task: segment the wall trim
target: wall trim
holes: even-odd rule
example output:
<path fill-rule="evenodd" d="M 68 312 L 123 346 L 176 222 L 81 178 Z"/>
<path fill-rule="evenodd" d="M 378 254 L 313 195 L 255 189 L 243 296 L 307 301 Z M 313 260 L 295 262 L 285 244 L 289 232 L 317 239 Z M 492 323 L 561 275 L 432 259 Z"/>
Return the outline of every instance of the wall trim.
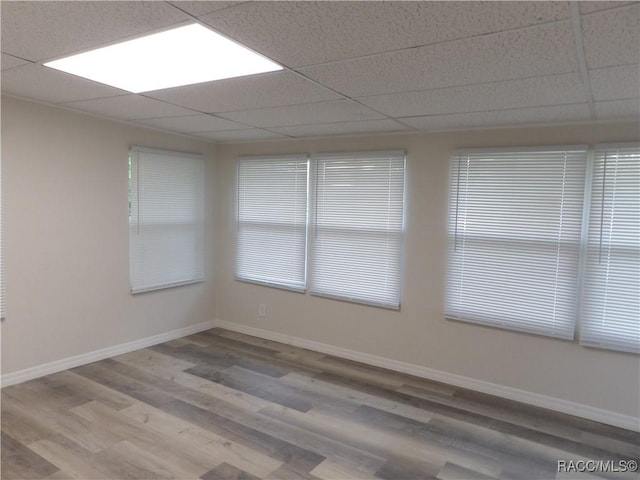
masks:
<path fill-rule="evenodd" d="M 403 373 L 524 403 L 635 431 L 640 431 L 640 419 L 615 412 L 575 402 L 446 372 L 422 366 L 332 345 L 232 322 L 216 319 L 93 351 L 10 373 L 0 376 L 0 386 L 5 387 L 97 361 L 162 343 L 217 327 L 331 355 Z"/>
<path fill-rule="evenodd" d="M 0 386 L 4 387 L 20 383 L 40 377 L 83 365 L 165 342 L 214 328 L 216 321 L 211 320 L 202 323 L 196 324 L 132 341 L 112 346 L 70 357 L 39 365 L 0 376 Z"/>
<path fill-rule="evenodd" d="M 459 375 L 387 358 L 302 338 L 287 335 L 241 324 L 218 319 L 213 322 L 218 327 L 253 336 L 319 352 L 411 375 L 460 387 L 495 396 L 536 406 L 634 431 L 640 431 L 640 418 L 635 417 L 575 402 Z"/>

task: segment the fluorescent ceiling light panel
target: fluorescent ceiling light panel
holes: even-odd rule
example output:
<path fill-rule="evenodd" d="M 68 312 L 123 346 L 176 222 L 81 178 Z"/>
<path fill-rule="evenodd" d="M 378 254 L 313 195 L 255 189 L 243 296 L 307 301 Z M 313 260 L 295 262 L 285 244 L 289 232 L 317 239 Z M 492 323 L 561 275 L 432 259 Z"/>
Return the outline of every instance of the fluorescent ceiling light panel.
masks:
<path fill-rule="evenodd" d="M 43 65 L 135 93 L 143 92 L 222 79 L 280 70 L 281 66 L 266 58 L 198 24 L 193 24 L 131 40 L 49 62 Z"/>

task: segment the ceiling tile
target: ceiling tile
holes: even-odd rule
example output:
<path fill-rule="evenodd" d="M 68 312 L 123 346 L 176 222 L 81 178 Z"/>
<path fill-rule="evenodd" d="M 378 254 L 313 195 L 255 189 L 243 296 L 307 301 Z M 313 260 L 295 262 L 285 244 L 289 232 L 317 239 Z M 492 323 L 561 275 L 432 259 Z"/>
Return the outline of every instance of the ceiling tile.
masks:
<path fill-rule="evenodd" d="M 94 47 L 169 26 L 178 22 L 191 19 L 188 15 L 164 2 L 126 1 L 48 1 L 44 2 L 26 1 L 2 1 L 1 40 L 3 51 L 33 61 L 40 61 Z"/>
<path fill-rule="evenodd" d="M 333 101 L 250 110 L 226 113 L 223 117 L 258 127 L 270 127 L 325 123 L 344 121 L 355 121 L 382 118 L 382 116 L 368 109 L 348 100 L 337 100 Z"/>
<path fill-rule="evenodd" d="M 51 103 L 58 103 L 120 95 L 128 92 L 45 67 L 35 64 L 30 64 L 7 70 L 2 72 L 1 82 L 2 92 L 8 94 Z"/>
<path fill-rule="evenodd" d="M 561 75 L 466 86 L 358 98 L 358 101 L 378 111 L 394 117 L 428 115 L 495 110 L 510 108 L 539 106 L 585 102 L 586 98 L 579 74 L 564 74 Z"/>
<path fill-rule="evenodd" d="M 306 137 L 336 135 L 344 135 L 375 132 L 387 132 L 410 131 L 407 127 L 391 119 L 383 119 L 381 120 L 370 120 L 354 122 L 343 122 L 312 125 L 305 125 L 275 128 L 272 130 L 294 137 Z"/>
<path fill-rule="evenodd" d="M 471 128 L 480 127 L 500 127 L 511 126 L 519 124 L 558 123 L 580 121 L 586 121 L 590 119 L 588 104 L 573 105 L 555 106 L 493 111 L 456 114 L 452 114 L 405 118 L 399 119 L 405 123 L 417 129 L 427 131 Z"/>
<path fill-rule="evenodd" d="M 348 2 L 250 2 L 240 7 L 211 14 L 201 18 L 205 23 L 273 59 L 291 67 L 297 67 L 407 48 L 565 19 L 569 17 L 568 3 L 562 2 Z"/>
<path fill-rule="evenodd" d="M 305 103 L 337 99 L 342 97 L 291 72 L 276 72 L 264 74 L 216 81 L 156 91 L 147 93 L 148 96 L 200 111 L 211 113 Z"/>
<path fill-rule="evenodd" d="M 138 120 L 134 122 L 155 127 L 184 133 L 235 130 L 245 127 L 231 121 L 209 115 L 201 114 L 199 115 L 179 116 Z"/>
<path fill-rule="evenodd" d="M 586 61 L 589 69 L 638 63 L 640 56 L 640 5 L 636 4 L 626 7 L 582 16 L 582 28 Z"/>
<path fill-rule="evenodd" d="M 592 92 L 595 100 L 609 100 L 635 98 L 640 97 L 640 65 L 636 64 L 622 67 L 613 67 L 589 71 Z"/>
<path fill-rule="evenodd" d="M 1 69 L 4 70 L 22 65 L 28 64 L 29 62 L 25 60 L 3 53 L 2 52 L 1 59 Z"/>
<path fill-rule="evenodd" d="M 301 69 L 302 73 L 333 89 L 352 97 L 428 89 L 574 72 L 578 70 L 573 37 L 570 22 L 557 23 L 488 35 L 472 39 L 459 40 L 426 47 Z"/>
<path fill-rule="evenodd" d="M 634 119 L 640 121 L 640 101 L 636 99 L 637 100 L 620 100 L 596 102 L 595 104 L 596 116 L 598 120 L 621 119 L 625 118 L 630 119 Z"/>
<path fill-rule="evenodd" d="M 246 2 L 238 1 L 199 1 L 174 1 L 168 2 L 176 7 L 188 13 L 197 17 L 216 11 L 222 10 L 231 7 L 241 4 Z"/>
<path fill-rule="evenodd" d="M 158 117 L 181 116 L 193 114 L 197 112 L 139 95 L 132 94 L 112 97 L 98 99 L 66 103 L 63 106 L 71 108 L 93 113 L 121 119 L 141 119 Z"/>
<path fill-rule="evenodd" d="M 616 8 L 633 4 L 639 2 L 625 1 L 581 1 L 579 3 L 580 13 L 585 14 Z"/>
<path fill-rule="evenodd" d="M 130 1 L 26 2 L 2 1 L 2 92 L 181 133 L 204 132 L 201 137 L 216 141 L 237 141 L 295 136 L 311 136 L 411 130 L 387 117 L 399 117 L 417 128 L 442 129 L 549 122 L 588 121 L 589 117 L 579 75 L 568 2 L 198 2 L 194 1 L 158 2 Z M 32 63 L 192 21 L 197 15 L 218 30 L 285 64 L 299 66 L 300 73 L 285 71 L 186 86 L 136 95 Z M 640 86 L 640 2 L 580 2 L 579 6 L 591 86 L 599 119 L 628 118 L 637 114 Z M 363 105 L 343 98 L 356 97 Z"/>
<path fill-rule="evenodd" d="M 256 140 L 275 139 L 277 138 L 284 139 L 288 138 L 284 135 L 260 129 L 247 129 L 245 130 L 233 130 L 221 132 L 202 132 L 197 134 L 196 136 L 210 140 L 213 140 L 217 142 L 227 142 L 251 140 Z"/>

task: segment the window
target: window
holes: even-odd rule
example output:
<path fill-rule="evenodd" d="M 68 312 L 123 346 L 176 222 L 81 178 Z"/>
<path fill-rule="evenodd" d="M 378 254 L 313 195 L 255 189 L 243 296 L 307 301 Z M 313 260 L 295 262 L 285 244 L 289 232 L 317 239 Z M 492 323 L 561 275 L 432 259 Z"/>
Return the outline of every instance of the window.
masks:
<path fill-rule="evenodd" d="M 445 313 L 447 318 L 484 324 L 567 339 L 573 339 L 577 310 L 577 290 L 586 163 L 586 146 L 542 149 L 489 151 L 485 150 L 457 151 L 452 158 L 450 196 L 448 266 Z"/>
<path fill-rule="evenodd" d="M 399 309 L 400 299 L 405 152 L 374 152 L 314 156 L 310 163 L 307 156 L 243 157 L 238 159 L 236 259 L 236 279 L 304 291 L 307 285 L 307 270 L 311 294 Z"/>
<path fill-rule="evenodd" d="M 636 145 L 600 145 L 595 152 L 594 159 L 586 258 L 580 334 L 581 344 L 608 348 L 640 353 L 640 148 Z"/>
<path fill-rule="evenodd" d="M 586 147 L 504 150 L 460 150 L 453 155 L 450 195 L 448 270 L 446 312 L 448 318 L 570 339 L 578 325 L 582 345 L 640 353 L 640 146 L 636 144 L 603 144 L 588 153 Z"/>
<path fill-rule="evenodd" d="M 136 293 L 204 281 L 204 176 L 205 164 L 202 156 L 161 150 L 133 147 L 129 154 L 129 205 L 130 277 L 132 293 Z"/>
<path fill-rule="evenodd" d="M 326 296 L 394 308 L 400 308 L 401 261 L 403 230 L 405 156 L 403 151 L 330 155 L 319 155 L 314 158 L 315 164 L 312 233 L 310 261 L 311 293 Z"/>
<path fill-rule="evenodd" d="M 299 290 L 304 290 L 306 281 L 307 203 L 308 175 L 308 160 L 306 156 L 281 156 L 270 158 L 239 158 L 237 165 L 237 221 L 236 244 L 236 277 L 241 280 L 250 281 Z"/>

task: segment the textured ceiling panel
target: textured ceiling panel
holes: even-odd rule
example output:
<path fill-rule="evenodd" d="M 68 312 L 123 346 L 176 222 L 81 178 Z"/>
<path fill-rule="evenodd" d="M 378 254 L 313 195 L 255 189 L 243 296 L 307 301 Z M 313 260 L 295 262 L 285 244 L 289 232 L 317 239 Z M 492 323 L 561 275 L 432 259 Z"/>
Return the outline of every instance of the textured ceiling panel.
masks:
<path fill-rule="evenodd" d="M 595 100 L 609 100 L 635 98 L 640 97 L 640 64 L 620 67 L 614 67 L 590 71 L 591 86 L 593 94 Z"/>
<path fill-rule="evenodd" d="M 345 122 L 311 125 L 305 125 L 275 128 L 272 130 L 288 135 L 296 137 L 327 136 L 332 135 L 345 135 L 372 132 L 387 132 L 410 131 L 412 130 L 394 120 L 386 119 L 380 120 L 371 120 L 355 122 Z"/>
<path fill-rule="evenodd" d="M 244 3 L 241 1 L 171 1 L 170 3 L 176 7 L 194 16 L 201 16 L 212 12 L 221 10 Z"/>
<path fill-rule="evenodd" d="M 402 93 L 359 98 L 358 101 L 385 114 L 398 117 L 495 110 L 511 108 L 587 102 L 579 74 L 565 74 L 556 76 L 541 77 L 503 82 Z"/>
<path fill-rule="evenodd" d="M 187 15 L 165 2 L 125 1 L 99 1 L 93 2 L 53 1 L 39 2 L 1 1 L 2 13 L 2 51 L 11 54 L 34 61 L 40 61 L 121 40 L 127 37 L 144 33 L 190 19 Z"/>
<path fill-rule="evenodd" d="M 219 142 L 226 141 L 224 142 L 240 141 L 253 140 L 280 139 L 286 139 L 287 137 L 280 134 L 259 129 L 248 129 L 244 130 L 236 130 L 220 132 L 202 132 L 195 135 L 198 137 Z"/>
<path fill-rule="evenodd" d="M 579 4 L 580 11 L 582 14 L 586 14 L 599 11 L 607 10 L 636 3 L 639 2 L 625 1 L 580 1 Z"/>
<path fill-rule="evenodd" d="M 596 116 L 598 120 L 607 120 L 625 118 L 630 119 L 634 119 L 640 122 L 640 100 L 620 100 L 597 102 L 595 104 Z"/>
<path fill-rule="evenodd" d="M 556 106 L 482 112 L 463 114 L 440 115 L 402 119 L 403 122 L 420 130 L 440 130 L 500 126 L 510 126 L 520 124 L 557 123 L 579 121 L 586 121 L 590 119 L 589 110 L 587 104 Z"/>
<path fill-rule="evenodd" d="M 3 53 L 2 52 L 1 59 L 1 69 L 4 70 L 26 64 L 30 62 L 28 62 L 22 59 Z"/>
<path fill-rule="evenodd" d="M 229 79 L 169 89 L 148 92 L 147 96 L 163 100 L 196 110 L 211 113 L 305 103 L 337 99 L 342 97 L 291 72 L 276 72 L 239 78 Z"/>
<path fill-rule="evenodd" d="M 333 101 L 251 110 L 225 113 L 223 117 L 258 127 L 292 126 L 297 125 L 327 123 L 341 121 L 355 121 L 382 118 L 382 116 L 348 100 L 337 100 Z"/>
<path fill-rule="evenodd" d="M 640 5 L 636 4 L 626 7 L 582 16 L 582 28 L 584 40 L 585 55 L 588 68 L 593 69 L 619 65 L 636 64 L 640 58 Z"/>
<path fill-rule="evenodd" d="M 63 106 L 70 108 L 121 119 L 141 119 L 157 117 L 182 116 L 193 114 L 197 112 L 138 95 L 131 94 L 121 96 L 67 103 Z"/>
<path fill-rule="evenodd" d="M 136 123 L 140 123 L 146 125 L 155 127 L 184 133 L 235 130 L 245 127 L 231 121 L 208 115 L 201 114 L 199 115 L 179 116 L 149 119 L 137 120 Z"/>
<path fill-rule="evenodd" d="M 201 19 L 223 33 L 290 67 L 309 65 L 429 44 L 569 18 L 567 2 L 348 2 L 252 2 L 233 9 L 216 12 Z"/>
<path fill-rule="evenodd" d="M 7 70 L 2 72 L 2 92 L 8 94 L 51 103 L 58 103 L 120 95 L 128 92 L 101 84 L 35 64 L 31 64 Z"/>
<path fill-rule="evenodd" d="M 194 134 L 201 131 L 211 141 L 240 141 L 276 138 L 280 135 L 305 137 L 405 130 L 404 121 L 420 129 L 436 130 L 589 120 L 585 87 L 579 74 L 575 34 L 583 36 L 589 81 L 598 119 L 637 118 L 640 89 L 640 2 L 578 2 L 581 26 L 575 33 L 570 17 L 570 2 L 438 2 L 416 1 L 365 2 L 301 2 L 179 1 L 169 2 L 135 1 L 102 1 L 0 2 L 2 35 L 2 89 L 4 93 L 175 132 Z M 42 61 L 194 21 L 197 16 L 230 37 L 297 70 L 268 73 L 155 91 L 137 95 L 30 63 Z M 344 97 L 355 97 L 361 105 Z"/>
<path fill-rule="evenodd" d="M 578 70 L 573 37 L 570 21 L 557 23 L 451 42 L 393 53 L 300 69 L 303 73 L 325 85 L 353 97 L 453 86 L 573 72 Z"/>

